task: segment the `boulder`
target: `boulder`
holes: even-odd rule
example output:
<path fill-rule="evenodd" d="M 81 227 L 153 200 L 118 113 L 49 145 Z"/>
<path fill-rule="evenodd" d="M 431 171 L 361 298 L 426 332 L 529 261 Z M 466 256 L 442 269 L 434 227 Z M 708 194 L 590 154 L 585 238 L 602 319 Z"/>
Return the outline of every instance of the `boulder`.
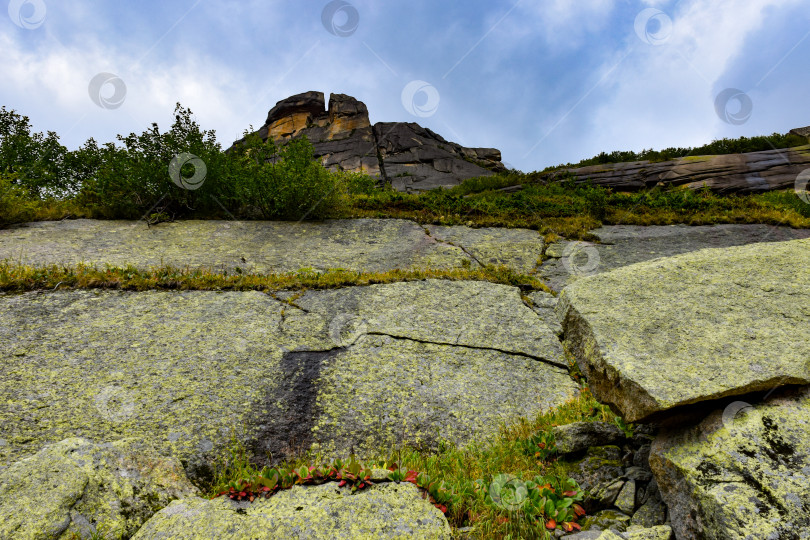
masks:
<path fill-rule="evenodd" d="M 347 538 L 388 538 L 451 539 L 451 530 L 444 514 L 424 498 L 417 487 L 410 483 L 380 483 L 354 493 L 347 487 L 339 488 L 333 481 L 317 486 L 297 486 L 279 492 L 268 499 L 239 503 L 223 497 L 211 500 L 192 498 L 175 501 L 148 521 L 132 540 L 155 540 L 167 538 L 178 540 L 220 539 L 224 540 L 293 538 L 306 539 Z"/>
<path fill-rule="evenodd" d="M 504 264 L 518 272 L 528 273 L 534 268 L 543 249 L 543 240 L 537 232 L 525 229 L 493 230 L 458 226 L 437 228 L 434 237 L 417 223 L 408 220 L 380 219 L 330 220 L 306 224 L 275 221 L 236 222 L 213 220 L 192 220 L 161 224 L 148 228 L 144 222 L 77 219 L 26 224 L 12 229 L 0 229 L 0 258 L 30 265 L 68 264 L 73 265 L 83 262 L 103 268 L 106 264 L 122 267 L 129 265 L 144 269 L 162 265 L 255 273 L 276 273 L 295 272 L 303 268 L 319 271 L 338 268 L 362 272 L 383 272 L 396 269 L 425 268 L 443 269 L 480 266 L 484 264 Z"/>
<path fill-rule="evenodd" d="M 581 279 L 562 290 L 557 309 L 571 351 L 597 399 L 610 405 L 629 422 L 652 421 L 685 406 L 768 389 L 782 384 L 810 384 L 810 325 L 810 272 L 800 271 L 810 265 L 810 239 L 785 242 L 765 243 L 722 249 L 708 249 L 633 265 Z"/>
<path fill-rule="evenodd" d="M 725 540 L 756 538 L 801 538 L 810 528 L 810 394 L 810 388 L 778 391 L 762 402 L 752 404 L 736 402 L 723 409 L 718 408 L 697 425 L 662 431 L 654 442 L 650 462 L 669 510 L 673 529 L 678 538 L 699 538 Z"/>
<path fill-rule="evenodd" d="M 135 439 L 118 440 L 112 443 L 98 444 L 82 438 L 71 438 L 45 447 L 32 456 L 12 464 L 0 473 L 0 538 L 68 539 L 73 537 L 88 538 L 93 534 L 99 534 L 106 538 L 129 538 L 154 514 L 176 499 L 195 495 L 198 491 L 188 481 L 178 460 L 160 455 L 148 445 Z"/>
<path fill-rule="evenodd" d="M 555 427 L 551 430 L 555 438 L 555 444 L 557 451 L 561 454 L 568 454 L 582 451 L 592 446 L 612 445 L 625 439 L 625 433 L 614 424 L 605 422 L 588 422 L 582 421 Z"/>
<path fill-rule="evenodd" d="M 545 177 L 549 182 L 561 174 L 572 174 L 575 183 L 591 182 L 595 185 L 621 191 L 635 191 L 660 185 L 664 187 L 674 187 L 697 190 L 706 187 L 717 193 L 753 193 L 794 187 L 795 180 L 799 173 L 810 167 L 810 145 L 798 147 L 747 153 L 710 156 L 690 156 L 669 161 L 653 163 L 648 161 L 603 164 L 555 171 Z"/>
<path fill-rule="evenodd" d="M 466 178 L 490 175 L 498 171 L 505 171 L 500 152 L 492 148 L 467 148 L 446 140 L 439 135 L 414 123 L 379 123 L 371 125 L 367 107 L 363 102 L 344 94 L 331 94 L 327 110 L 323 93 L 311 91 L 281 100 L 270 111 L 264 125 L 257 133 L 264 140 L 270 139 L 280 145 L 294 138 L 306 136 L 313 145 L 315 155 L 327 168 L 365 173 L 391 185 L 401 191 L 418 191 L 457 185 Z"/>

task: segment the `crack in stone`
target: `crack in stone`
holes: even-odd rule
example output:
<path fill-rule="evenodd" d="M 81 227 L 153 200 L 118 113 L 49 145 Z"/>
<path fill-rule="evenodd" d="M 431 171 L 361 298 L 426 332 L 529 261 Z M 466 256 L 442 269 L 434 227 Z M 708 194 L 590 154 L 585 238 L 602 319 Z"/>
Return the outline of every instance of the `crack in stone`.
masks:
<path fill-rule="evenodd" d="M 473 253 L 469 251 L 463 246 L 459 244 L 456 244 L 450 241 L 441 239 L 442 238 L 431 236 L 429 229 L 424 228 L 424 231 L 427 236 L 435 239 L 439 243 L 450 246 L 455 247 L 459 249 L 471 259 L 477 263 L 483 268 L 487 266 L 481 262 Z"/>

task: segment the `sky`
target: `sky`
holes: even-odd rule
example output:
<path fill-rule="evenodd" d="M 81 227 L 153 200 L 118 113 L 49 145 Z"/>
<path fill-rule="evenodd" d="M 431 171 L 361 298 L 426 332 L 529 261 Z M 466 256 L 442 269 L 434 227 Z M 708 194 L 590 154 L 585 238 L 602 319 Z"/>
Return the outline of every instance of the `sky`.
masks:
<path fill-rule="evenodd" d="M 282 98 L 310 90 L 351 95 L 367 104 L 372 122 L 416 122 L 463 146 L 499 148 L 507 165 L 527 172 L 616 150 L 697 146 L 717 138 L 762 135 L 810 125 L 810 61 L 810 11 L 803 0 L 455 0 L 187 0 L 126 2 L 121 0 L 3 0 L 9 9 L 0 11 L 0 104 L 29 117 L 35 131 L 55 131 L 67 147 L 74 150 L 91 137 L 100 143 L 114 141 L 117 134 L 141 133 L 156 121 L 162 130 L 170 127 L 176 102 L 191 109 L 202 128 L 214 130 L 223 147 L 263 124 L 269 109 Z"/>

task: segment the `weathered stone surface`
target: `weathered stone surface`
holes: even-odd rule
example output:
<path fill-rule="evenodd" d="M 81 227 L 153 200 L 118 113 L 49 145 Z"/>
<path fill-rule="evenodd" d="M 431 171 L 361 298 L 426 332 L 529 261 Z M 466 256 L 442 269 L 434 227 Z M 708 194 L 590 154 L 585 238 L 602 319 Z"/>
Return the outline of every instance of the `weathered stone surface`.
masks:
<path fill-rule="evenodd" d="M 807 127 L 795 128 L 790 131 L 791 135 L 792 134 L 798 135 L 810 139 L 810 126 L 805 126 Z"/>
<path fill-rule="evenodd" d="M 461 226 L 447 226 L 427 225 L 425 227 L 431 237 L 441 242 L 461 248 L 480 265 L 503 265 L 527 274 L 534 272 L 538 264 L 538 260 L 544 248 L 544 241 L 537 231 L 526 229 L 480 228 L 472 228 Z"/>
<path fill-rule="evenodd" d="M 74 537 L 89 538 L 92 533 L 100 533 L 106 538 L 129 538 L 147 519 L 175 499 L 195 495 L 198 491 L 187 480 L 178 460 L 161 456 L 146 444 L 134 439 L 121 440 L 108 444 L 96 444 L 84 439 L 71 438 L 45 447 L 34 455 L 13 464 L 0 472 L 0 538 L 67 539 Z"/>
<path fill-rule="evenodd" d="M 713 412 L 698 425 L 661 432 L 654 443 L 650 462 L 669 510 L 673 528 L 678 538 L 699 538 L 728 540 L 750 538 L 805 538 L 810 530 L 810 388 L 805 387 L 799 390 L 781 391 L 763 402 L 752 406 L 738 402 Z"/>
<path fill-rule="evenodd" d="M 566 339 L 596 398 L 618 410 L 628 422 L 645 421 L 677 407 L 762 390 L 781 384 L 810 384 L 810 274 L 810 239 L 700 251 L 619 268 L 611 272 L 582 279 L 567 287 L 560 296 L 557 311 L 565 331 Z"/>
<path fill-rule="evenodd" d="M 550 181 L 562 172 L 572 173 L 577 184 L 591 180 L 595 185 L 613 188 L 620 191 L 634 191 L 659 185 L 696 189 L 707 187 L 718 193 L 753 193 L 779 189 L 792 188 L 799 173 L 810 166 L 810 145 L 792 148 L 737 154 L 710 156 L 690 156 L 670 161 L 655 163 L 644 161 L 597 165 L 556 171 L 547 177 Z"/>
<path fill-rule="evenodd" d="M 443 514 L 422 497 L 417 487 L 410 483 L 382 483 L 352 494 L 348 487 L 338 488 L 336 483 L 331 482 L 318 486 L 297 486 L 280 492 L 268 499 L 260 499 L 250 503 L 237 503 L 225 498 L 212 499 L 190 498 L 176 501 L 149 520 L 132 540 L 155 540 L 169 538 L 176 540 L 228 540 L 292 538 L 311 539 L 344 538 L 451 539 L 451 530 Z"/>
<path fill-rule="evenodd" d="M 612 445 L 625 439 L 625 433 L 614 424 L 605 422 L 589 422 L 582 421 L 555 427 L 551 430 L 555 438 L 555 445 L 558 452 L 562 454 L 568 454 L 582 451 L 592 446 Z"/>
<path fill-rule="evenodd" d="M 439 135 L 414 123 L 377 123 L 372 127 L 366 105 L 352 97 L 342 94 L 331 94 L 327 111 L 323 93 L 311 91 L 284 99 L 270 111 L 264 125 L 257 133 L 264 140 L 270 139 L 281 144 L 294 138 L 306 136 L 313 145 L 315 154 L 327 168 L 362 172 L 389 183 L 396 189 L 404 191 L 424 190 L 456 185 L 466 178 L 491 175 L 493 171 L 504 171 L 500 151 L 490 148 L 467 148 L 446 140 Z"/>
<path fill-rule="evenodd" d="M 708 226 L 670 225 L 666 226 L 605 226 L 591 231 L 602 243 L 564 241 L 549 245 L 545 254 L 554 258 L 543 263 L 537 273 L 549 286 L 552 290 L 557 291 L 581 278 L 605 272 L 620 267 L 661 257 L 667 257 L 708 248 L 728 247 L 763 242 L 771 242 L 810 238 L 810 230 L 757 224 L 724 224 Z"/>
<path fill-rule="evenodd" d="M 617 508 L 628 515 L 632 515 L 635 509 L 636 483 L 634 480 L 628 480 L 622 487 L 614 503 Z"/>
<path fill-rule="evenodd" d="M 388 451 L 388 443 L 411 441 L 429 446 L 444 437 L 463 445 L 472 436 L 495 434 L 499 422 L 519 415 L 532 416 L 571 397 L 577 388 L 568 376 L 559 342 L 520 298 L 518 289 L 489 283 L 428 281 L 309 292 L 293 302 L 297 308 L 260 292 L 171 292 L 61 291 L 0 296 L 0 440 L 0 466 L 36 452 L 45 444 L 75 435 L 101 440 L 132 436 L 152 442 L 159 450 L 182 459 L 192 477 L 205 478 L 210 460 L 233 435 L 257 451 L 260 460 L 268 449 L 277 460 L 318 442 L 324 450 L 345 456 L 355 445 L 358 455 Z"/>
<path fill-rule="evenodd" d="M 558 337 L 562 337 L 563 331 L 556 314 L 557 297 L 543 291 L 535 291 L 527 295 L 531 303 L 531 307 L 541 319 Z"/>
<path fill-rule="evenodd" d="M 622 459 L 622 450 L 617 446 L 602 446 L 600 447 L 592 447 L 588 449 L 585 457 L 569 472 L 569 476 L 575 480 L 584 490 L 596 493 L 599 488 L 610 484 L 623 477 Z"/>
<path fill-rule="evenodd" d="M 415 123 L 381 123 L 375 124 L 374 129 L 387 181 L 396 189 L 402 191 L 416 191 L 433 189 L 439 187 L 452 187 L 467 178 L 492 175 L 492 171 L 502 171 L 506 170 L 500 161 L 500 152 L 494 149 L 476 149 L 466 148 L 446 140 L 434 132 Z"/>
<path fill-rule="evenodd" d="M 447 228 L 448 237 L 457 239 L 454 246 L 428 235 L 423 227 L 409 220 L 360 219 L 303 223 L 260 221 L 243 222 L 223 221 L 182 221 L 149 227 L 142 221 L 79 220 L 31 223 L 9 229 L 0 229 L 0 260 L 7 259 L 32 265 L 85 263 L 99 265 L 147 267 L 165 265 L 180 267 L 202 267 L 260 273 L 291 272 L 304 268 L 320 271 L 333 268 L 372 272 L 416 267 L 446 268 L 461 267 L 462 263 L 477 267 L 475 258 L 465 252 L 464 242 L 470 240 L 472 253 L 478 253 L 487 261 L 494 258 L 518 270 L 533 269 L 543 249 L 542 240 L 535 231 L 516 229 L 501 233 L 459 226 Z M 495 254 L 502 248 L 505 254 L 499 258 Z"/>
<path fill-rule="evenodd" d="M 670 540 L 672 537 L 672 530 L 669 526 L 663 525 L 647 528 L 629 526 L 626 531 L 620 534 L 611 530 L 599 531 L 584 531 L 573 535 L 569 535 L 562 537 L 566 540 Z"/>
<path fill-rule="evenodd" d="M 582 527 L 586 529 L 610 530 L 618 532 L 624 532 L 628 527 L 631 517 L 621 512 L 613 510 L 603 510 L 593 515 L 585 517 L 581 522 Z"/>

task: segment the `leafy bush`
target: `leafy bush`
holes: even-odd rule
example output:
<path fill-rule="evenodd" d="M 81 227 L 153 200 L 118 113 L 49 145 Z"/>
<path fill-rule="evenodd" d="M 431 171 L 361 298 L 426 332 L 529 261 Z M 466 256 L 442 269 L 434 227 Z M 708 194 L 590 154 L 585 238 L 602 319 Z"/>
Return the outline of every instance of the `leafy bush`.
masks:
<path fill-rule="evenodd" d="M 257 210 L 260 217 L 266 219 L 317 219 L 329 216 L 339 208 L 344 198 L 346 189 L 341 176 L 331 173 L 315 160 L 313 147 L 305 137 L 292 140 L 280 149 L 270 140 L 263 142 L 256 134 L 246 135 L 245 141 L 231 151 L 227 181 L 233 186 L 237 201 L 246 212 L 251 208 Z"/>
<path fill-rule="evenodd" d="M 34 208 L 35 202 L 30 200 L 25 189 L 17 183 L 17 173 L 0 173 L 0 226 L 20 222 L 29 221 L 34 216 Z"/>

